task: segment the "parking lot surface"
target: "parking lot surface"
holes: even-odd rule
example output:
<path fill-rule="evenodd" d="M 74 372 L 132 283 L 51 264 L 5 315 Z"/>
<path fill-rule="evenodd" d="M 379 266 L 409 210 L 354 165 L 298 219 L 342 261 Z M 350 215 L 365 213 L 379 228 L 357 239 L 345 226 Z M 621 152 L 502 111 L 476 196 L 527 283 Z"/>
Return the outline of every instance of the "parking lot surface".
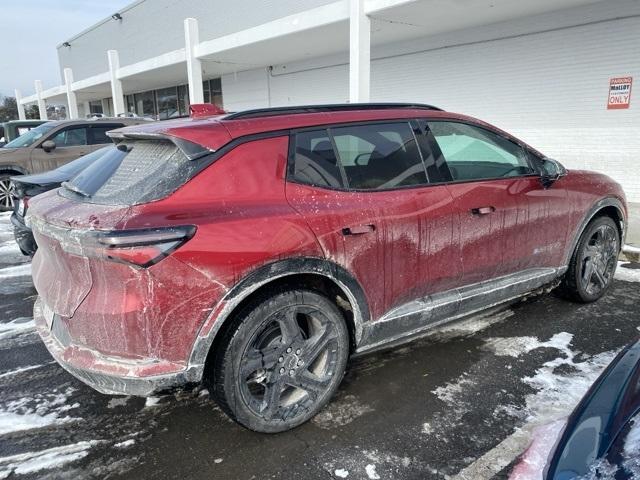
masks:
<path fill-rule="evenodd" d="M 312 479 L 473 479 L 506 478 L 515 459 L 526 447 L 534 428 L 567 415 L 589 386 L 620 348 L 638 337 L 640 324 L 640 270 L 628 264 L 620 267 L 613 288 L 601 301 L 590 305 L 571 304 L 552 295 L 539 296 L 466 321 L 448 325 L 425 338 L 400 348 L 353 359 L 338 393 L 329 406 L 311 422 L 291 432 L 275 435 L 253 434 L 230 421 L 211 401 L 206 390 L 197 389 L 159 398 L 148 399 L 105 396 L 78 382 L 53 361 L 33 329 L 32 308 L 36 293 L 31 282 L 29 259 L 22 256 L 13 242 L 8 214 L 0 214 L 0 479 L 160 478 L 165 479 L 229 478 L 234 479 L 289 478 Z"/>

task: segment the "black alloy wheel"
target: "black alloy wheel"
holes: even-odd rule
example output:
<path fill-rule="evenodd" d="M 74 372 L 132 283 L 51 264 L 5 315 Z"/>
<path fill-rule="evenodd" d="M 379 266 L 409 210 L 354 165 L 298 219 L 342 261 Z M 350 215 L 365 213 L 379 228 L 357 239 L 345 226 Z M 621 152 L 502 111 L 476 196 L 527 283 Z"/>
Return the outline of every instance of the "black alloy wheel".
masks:
<path fill-rule="evenodd" d="M 291 429 L 309 420 L 327 403 L 337 388 L 343 376 L 349 351 L 349 338 L 343 315 L 334 304 L 321 294 L 307 290 L 293 290 L 277 294 L 247 308 L 238 319 L 239 325 L 228 332 L 216 360 L 213 386 L 215 399 L 234 420 L 253 430 L 272 433 Z"/>

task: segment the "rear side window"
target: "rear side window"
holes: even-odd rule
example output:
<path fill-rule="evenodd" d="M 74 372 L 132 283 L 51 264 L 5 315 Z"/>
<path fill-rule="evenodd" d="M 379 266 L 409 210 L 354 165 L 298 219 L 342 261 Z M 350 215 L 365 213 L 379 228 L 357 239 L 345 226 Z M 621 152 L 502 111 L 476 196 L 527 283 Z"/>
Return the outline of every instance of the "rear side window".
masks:
<path fill-rule="evenodd" d="M 435 121 L 429 123 L 429 127 L 447 163 L 452 176 L 454 180 L 464 180 L 487 179 L 525 175 L 535 173 L 529 163 L 527 153 L 523 148 L 507 139 L 483 128 L 463 123 Z"/>
<path fill-rule="evenodd" d="M 363 190 L 390 189 L 406 186 L 427 184 L 427 178 L 424 166 L 413 131 L 409 123 L 394 123 L 339 127 L 297 133 L 295 139 L 295 154 L 293 160 L 293 178 L 299 182 L 323 187 L 359 189 Z"/>
<path fill-rule="evenodd" d="M 90 134 L 89 142 L 93 145 L 100 144 L 108 144 L 112 143 L 110 138 L 105 133 L 109 131 L 115 129 L 120 128 L 124 126 L 123 124 L 110 124 L 108 125 L 96 125 L 91 127 L 89 132 Z"/>
<path fill-rule="evenodd" d="M 349 187 L 355 189 L 388 189 L 406 186 L 427 184 L 427 179 L 423 163 L 416 142 L 413 131 L 408 123 L 391 123 L 360 126 L 334 128 L 330 129 L 334 139 L 340 160 L 344 169 Z"/>
<path fill-rule="evenodd" d="M 296 134 L 295 141 L 294 170 L 293 172 L 294 178 L 303 183 L 318 186 L 340 188 L 344 186 L 341 172 L 336 154 L 333 147 L 332 142 L 326 130 L 316 130 L 318 131 L 303 132 Z"/>

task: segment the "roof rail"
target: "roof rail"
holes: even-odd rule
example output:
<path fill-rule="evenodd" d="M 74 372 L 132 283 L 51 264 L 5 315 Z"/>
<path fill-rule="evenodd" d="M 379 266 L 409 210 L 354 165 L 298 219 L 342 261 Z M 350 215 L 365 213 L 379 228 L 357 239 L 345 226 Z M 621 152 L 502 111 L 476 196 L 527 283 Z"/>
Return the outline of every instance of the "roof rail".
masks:
<path fill-rule="evenodd" d="M 420 109 L 442 111 L 442 109 L 431 105 L 415 103 L 346 103 L 344 104 L 306 105 L 300 106 L 274 107 L 248 110 L 232 113 L 223 118 L 226 120 L 245 119 L 292 114 L 315 113 L 340 111 L 367 110 L 404 109 Z"/>

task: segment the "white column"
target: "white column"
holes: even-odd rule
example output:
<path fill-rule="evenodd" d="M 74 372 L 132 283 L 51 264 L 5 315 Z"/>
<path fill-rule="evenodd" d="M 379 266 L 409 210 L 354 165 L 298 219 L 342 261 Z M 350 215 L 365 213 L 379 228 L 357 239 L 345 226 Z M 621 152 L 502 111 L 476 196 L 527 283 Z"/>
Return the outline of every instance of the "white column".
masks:
<path fill-rule="evenodd" d="M 39 116 L 41 120 L 48 120 L 45 101 L 42 95 L 42 84 L 41 80 L 35 80 L 35 87 L 39 112 Z"/>
<path fill-rule="evenodd" d="M 370 99 L 370 33 L 371 29 L 369 17 L 365 14 L 364 7 L 364 0 L 350 0 L 350 58 L 349 73 L 350 103 L 363 102 L 368 102 Z"/>
<path fill-rule="evenodd" d="M 20 90 L 16 89 L 14 90 L 16 100 L 17 108 L 18 112 L 19 120 L 26 120 L 26 116 L 24 107 L 25 106 L 21 103 L 22 97 Z"/>
<path fill-rule="evenodd" d="M 68 111 L 69 119 L 76 119 L 79 117 L 77 101 L 76 94 L 72 89 L 73 77 L 72 68 L 64 68 L 64 74 L 65 84 L 67 97 Z"/>
<path fill-rule="evenodd" d="M 112 94 L 114 110 L 114 116 L 125 113 L 125 106 L 122 86 L 122 82 L 117 77 L 117 72 L 119 69 L 119 56 L 117 50 L 109 50 L 107 53 L 108 57 L 110 76 Z"/>
<path fill-rule="evenodd" d="M 88 117 L 90 114 L 90 106 L 89 101 L 84 101 L 83 104 L 84 113 L 85 117 Z"/>
<path fill-rule="evenodd" d="M 202 74 L 202 67 L 200 59 L 196 57 L 196 47 L 199 42 L 199 33 L 197 20 L 194 18 L 186 18 L 184 21 L 185 43 L 186 62 L 188 79 L 190 104 L 197 104 L 204 103 L 203 83 Z"/>

